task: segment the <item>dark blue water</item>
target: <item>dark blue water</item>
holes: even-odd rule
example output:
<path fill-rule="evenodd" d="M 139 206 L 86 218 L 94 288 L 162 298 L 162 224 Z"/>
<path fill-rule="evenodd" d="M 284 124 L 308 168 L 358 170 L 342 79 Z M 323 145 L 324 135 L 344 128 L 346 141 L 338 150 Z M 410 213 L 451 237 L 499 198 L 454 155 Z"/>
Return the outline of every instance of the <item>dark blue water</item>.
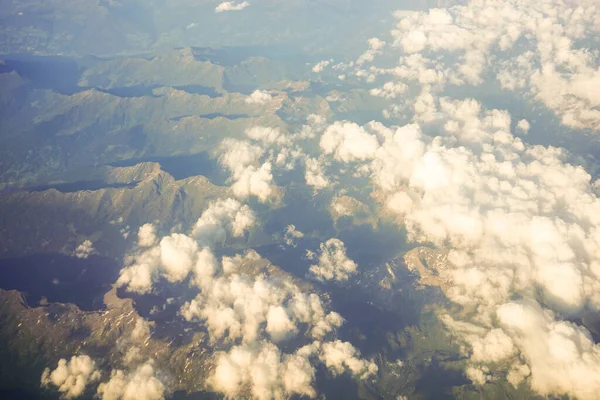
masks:
<path fill-rule="evenodd" d="M 195 176 L 202 175 L 211 180 L 214 184 L 223 185 L 228 176 L 222 170 L 215 159 L 210 156 L 208 152 L 196 153 L 198 154 L 183 155 L 168 157 L 153 157 L 134 159 L 129 159 L 109 164 L 110 166 L 117 167 L 126 167 L 133 166 L 142 162 L 156 162 L 161 165 L 161 169 L 168 173 L 177 180 Z"/>
<path fill-rule="evenodd" d="M 28 81 L 35 87 L 41 89 L 50 89 L 60 93 L 69 95 L 83 90 L 76 85 L 83 70 L 76 59 L 58 56 L 45 56 L 15 55 L 13 56 L 2 56 L 5 63 L 0 72 L 10 72 L 15 71 L 23 78 Z"/>
<path fill-rule="evenodd" d="M 38 305 L 42 297 L 46 297 L 49 302 L 72 303 L 84 310 L 95 310 L 104 308 L 103 295 L 110 290 L 112 283 L 117 279 L 121 264 L 114 260 L 94 255 L 89 256 L 86 260 L 61 254 L 35 254 L 16 258 L 0 259 L 0 288 L 7 290 L 18 290 L 24 293 L 30 306 Z"/>

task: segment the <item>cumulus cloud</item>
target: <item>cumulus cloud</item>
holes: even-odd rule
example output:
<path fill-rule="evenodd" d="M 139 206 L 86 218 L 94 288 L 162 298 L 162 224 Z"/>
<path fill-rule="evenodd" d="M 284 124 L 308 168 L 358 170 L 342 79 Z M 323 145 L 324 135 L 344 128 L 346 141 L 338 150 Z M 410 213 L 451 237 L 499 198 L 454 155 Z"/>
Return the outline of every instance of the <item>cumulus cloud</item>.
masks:
<path fill-rule="evenodd" d="M 255 90 L 252 94 L 245 99 L 245 102 L 251 104 L 264 104 L 271 100 L 272 98 L 271 94 L 267 91 L 261 90 Z"/>
<path fill-rule="evenodd" d="M 61 398 L 68 399 L 79 397 L 84 393 L 87 385 L 100 380 L 101 374 L 97 369 L 95 362 L 88 355 L 80 355 L 78 356 L 73 356 L 70 360 L 60 359 L 56 368 L 52 371 L 48 368 L 45 369 L 41 378 L 41 383 L 43 387 L 56 387 L 61 394 Z"/>
<path fill-rule="evenodd" d="M 266 202 L 271 194 L 272 193 L 271 184 L 273 177 L 271 171 L 272 166 L 270 162 L 266 162 L 259 167 L 248 166 L 244 169 L 235 177 L 236 181 L 232 184 L 231 188 L 235 196 L 241 199 L 247 198 L 252 195 L 257 197 L 262 202 Z"/>
<path fill-rule="evenodd" d="M 365 379 L 378 372 L 378 367 L 373 363 L 359 358 L 360 354 L 350 343 L 337 340 L 336 341 L 323 343 L 319 354 L 319 358 L 327 367 L 331 371 L 335 374 L 340 374 L 348 370 L 354 375 Z"/>
<path fill-rule="evenodd" d="M 90 240 L 86 240 L 83 242 L 74 250 L 73 255 L 78 258 L 83 259 L 85 259 L 95 252 L 95 250 L 93 246 L 93 244 Z"/>
<path fill-rule="evenodd" d="M 235 196 L 242 199 L 252 195 L 257 197 L 264 202 L 268 199 L 272 192 L 271 185 L 273 177 L 271 173 L 271 163 L 268 161 L 262 164 L 259 161 L 264 153 L 264 149 L 258 146 L 245 141 L 241 141 L 233 139 L 225 139 L 220 146 L 221 155 L 219 158 L 219 162 L 231 171 L 232 186 L 232 190 Z M 248 131 L 249 136 L 252 135 L 258 138 L 264 138 L 263 131 L 258 129 Z"/>
<path fill-rule="evenodd" d="M 326 176 L 324 170 L 323 164 L 317 159 L 309 157 L 306 157 L 305 162 L 305 180 L 307 185 L 312 186 L 317 190 L 326 188 L 330 185 L 330 181 Z"/>
<path fill-rule="evenodd" d="M 526 134 L 529 132 L 530 128 L 530 124 L 527 120 L 523 119 L 517 122 L 517 128 L 525 134 Z"/>
<path fill-rule="evenodd" d="M 150 247 L 154 245 L 157 241 L 156 234 L 156 229 L 154 225 L 148 223 L 141 226 L 138 231 L 138 245 L 141 247 Z"/>
<path fill-rule="evenodd" d="M 256 223 L 256 217 L 253 211 L 246 205 L 234 199 L 227 199 L 225 200 L 219 200 L 209 205 L 198 220 L 193 228 L 192 235 L 200 240 L 201 243 L 212 244 L 224 240 L 228 234 L 234 237 L 241 237 Z"/>
<path fill-rule="evenodd" d="M 336 122 L 327 128 L 321 137 L 320 142 L 320 146 L 325 154 L 332 154 L 336 160 L 347 162 L 365 160 L 373 157 L 378 147 L 378 143 L 377 138 L 355 123 L 345 122 Z"/>
<path fill-rule="evenodd" d="M 332 60 L 323 60 L 314 65 L 312 69 L 313 72 L 318 73 L 322 72 L 325 68 L 331 64 Z"/>
<path fill-rule="evenodd" d="M 112 370 L 109 381 L 100 384 L 97 391 L 98 396 L 103 400 L 161 400 L 165 398 L 165 388 L 162 382 L 155 376 L 156 372 L 152 361 L 148 361 L 131 372 L 125 372 L 122 370 Z"/>
<path fill-rule="evenodd" d="M 232 1 L 225 1 L 221 3 L 215 8 L 215 12 L 218 13 L 230 11 L 238 11 L 242 10 L 250 5 L 249 1 L 244 1 L 240 3 L 236 3 Z"/>
<path fill-rule="evenodd" d="M 309 269 L 311 275 L 320 280 L 335 280 L 339 281 L 346 280 L 352 275 L 356 273 L 357 266 L 356 263 L 347 257 L 344 243 L 340 239 L 332 238 L 320 244 L 320 253 L 317 265 L 311 265 Z M 309 257 L 314 257 L 309 251 Z"/>
<path fill-rule="evenodd" d="M 289 246 L 296 247 L 296 240 L 298 239 L 302 239 L 304 236 L 304 234 L 298 230 L 297 230 L 295 225 L 288 225 L 285 232 L 284 237 L 284 242 Z"/>

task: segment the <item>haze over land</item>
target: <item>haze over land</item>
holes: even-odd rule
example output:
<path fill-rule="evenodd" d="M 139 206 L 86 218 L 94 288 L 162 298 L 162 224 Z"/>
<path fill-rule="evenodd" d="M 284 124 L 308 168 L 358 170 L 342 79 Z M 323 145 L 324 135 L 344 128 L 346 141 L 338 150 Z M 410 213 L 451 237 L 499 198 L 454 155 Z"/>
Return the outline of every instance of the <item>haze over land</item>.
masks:
<path fill-rule="evenodd" d="M 600 391 L 600 208 L 598 170 L 600 115 L 600 7 L 595 0 L 380 1 L 375 4 L 362 0 L 300 1 L 125 0 L 32 2 L 3 1 L 0 17 L 0 398 L 131 399 L 254 398 L 406 399 L 551 398 L 595 399 Z"/>

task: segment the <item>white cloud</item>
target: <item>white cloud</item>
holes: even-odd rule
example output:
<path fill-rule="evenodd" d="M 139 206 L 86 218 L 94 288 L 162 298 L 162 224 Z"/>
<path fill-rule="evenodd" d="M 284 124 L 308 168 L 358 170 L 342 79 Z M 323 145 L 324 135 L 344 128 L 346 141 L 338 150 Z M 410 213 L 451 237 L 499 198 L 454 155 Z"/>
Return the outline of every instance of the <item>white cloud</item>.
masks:
<path fill-rule="evenodd" d="M 335 331 L 345 322 L 340 315 L 326 310 L 327 305 L 317 294 L 299 286 L 293 278 L 274 267 L 254 251 L 216 258 L 210 246 L 227 235 L 240 236 L 256 221 L 249 208 L 232 199 L 213 202 L 201 216 L 193 231 L 196 241 L 187 235 L 176 233 L 149 241 L 153 246 L 143 247 L 131 258 L 133 264 L 123 270 L 118 283 L 142 294 L 150 291 L 155 280 L 161 277 L 173 282 L 180 282 L 187 279 L 192 289 L 197 291 L 196 297 L 184 304 L 179 313 L 185 320 L 203 325 L 208 333 L 210 344 L 224 350 L 213 355 L 215 366 L 206 382 L 211 389 L 228 397 L 282 398 L 294 395 L 316 396 L 314 385 L 316 363 L 323 362 L 335 374 L 347 372 L 360 379 L 370 377 L 376 370 L 375 364 L 361 359 L 359 353 L 351 344 L 339 341 L 321 343 L 335 337 Z M 157 378 L 153 363 L 138 364 L 143 358 L 140 349 L 151 335 L 150 324 L 143 319 L 137 319 L 130 335 L 120 341 L 120 345 L 127 348 L 123 360 L 126 370 L 113 370 L 109 381 L 100 384 L 97 395 L 103 399 L 163 399 L 166 390 L 165 385 Z M 288 238 L 297 239 L 304 236 L 291 225 L 286 231 Z M 307 346 L 294 348 L 308 340 L 318 340 Z M 338 262 L 340 249 L 335 246 L 338 251 L 331 254 Z"/>
<path fill-rule="evenodd" d="M 347 162 L 365 160 L 373 157 L 378 147 L 378 143 L 377 138 L 355 123 L 345 122 L 335 122 L 326 129 L 320 140 L 320 146 L 325 154 L 332 154 L 336 160 Z"/>
<path fill-rule="evenodd" d="M 316 358 L 323 362 L 332 373 L 337 374 L 348 372 L 354 376 L 365 379 L 374 375 L 377 371 L 377 366 L 373 363 L 361 359 L 358 351 L 350 343 L 338 341 L 321 343 L 315 342 L 300 348 L 293 354 L 282 354 L 276 346 L 267 342 L 261 342 L 251 345 L 234 346 L 228 353 L 222 353 L 218 356 L 215 371 L 209 382 L 213 390 L 222 393 L 228 398 L 244 397 L 244 388 L 249 386 L 251 397 L 259 399 L 285 398 L 295 395 L 303 395 L 311 398 L 317 396 L 314 388 L 315 370 L 310 360 Z"/>
<path fill-rule="evenodd" d="M 335 374 L 341 374 L 346 371 L 350 371 L 354 375 L 365 379 L 377 373 L 378 369 L 376 365 L 363 359 L 359 358 L 360 354 L 350 343 L 337 340 L 336 341 L 323 343 L 319 354 L 319 358 L 327 367 L 331 371 Z"/>
<path fill-rule="evenodd" d="M 240 3 L 236 3 L 232 1 L 225 1 L 221 3 L 215 8 L 215 12 L 218 13 L 230 11 L 238 11 L 242 10 L 250 5 L 249 1 L 244 1 Z"/>
<path fill-rule="evenodd" d="M 382 53 L 381 49 L 385 46 L 385 42 L 377 38 L 372 38 L 368 40 L 369 49 L 358 58 L 356 62 L 357 65 L 361 65 L 367 62 L 372 62 L 376 56 Z"/>
<path fill-rule="evenodd" d="M 245 99 L 245 102 L 249 104 L 264 104 L 271 100 L 272 98 L 271 94 L 267 91 L 261 90 L 255 90 L 252 94 Z"/>
<path fill-rule="evenodd" d="M 317 64 L 313 66 L 312 70 L 314 73 L 318 73 L 322 72 L 325 68 L 331 64 L 332 60 L 324 60 L 317 63 Z"/>
<path fill-rule="evenodd" d="M 388 99 L 394 99 L 399 95 L 404 93 L 407 89 L 407 85 L 401 82 L 386 82 L 382 88 L 375 88 L 370 90 L 369 93 L 374 96 L 382 97 Z"/>
<path fill-rule="evenodd" d="M 73 255 L 78 258 L 83 259 L 85 259 L 95 252 L 95 250 L 93 246 L 93 244 L 90 240 L 86 240 L 83 242 L 74 250 Z"/>
<path fill-rule="evenodd" d="M 319 160 L 311 157 L 305 157 L 305 180 L 308 186 L 312 186 L 317 190 L 324 189 L 330 185 L 330 181 L 325 175 L 323 165 Z"/>
<path fill-rule="evenodd" d="M 236 181 L 232 184 L 231 188 L 235 196 L 241 199 L 244 199 L 250 196 L 255 196 L 262 202 L 266 202 L 272 193 L 271 185 L 273 177 L 271 173 L 271 162 L 266 162 L 258 168 L 253 166 L 248 166 L 236 176 Z"/>
<path fill-rule="evenodd" d="M 289 246 L 296 247 L 296 241 L 297 239 L 301 239 L 305 236 L 304 235 L 303 233 L 296 229 L 295 225 L 288 225 L 285 232 L 284 237 L 284 242 Z"/>
<path fill-rule="evenodd" d="M 159 242 L 161 264 L 163 271 L 163 275 L 171 282 L 179 282 L 183 281 L 191 270 L 194 263 L 196 254 L 198 250 L 198 244 L 191 238 L 183 234 L 176 233 L 165 237 Z"/>
<path fill-rule="evenodd" d="M 251 343 L 261 338 L 262 326 L 266 324 L 265 332 L 270 339 L 277 342 L 298 334 L 297 324 L 308 324 L 313 330 L 313 337 L 321 337 L 332 331 L 344 321 L 335 313 L 325 313 L 318 296 L 302 294 L 296 285 L 277 278 L 270 278 L 260 275 L 254 276 L 239 270 L 242 265 L 265 266 L 265 260 L 250 250 L 244 256 L 222 257 L 221 270 L 210 261 L 205 269 L 199 265 L 201 278 L 195 279 L 202 292 L 197 297 L 182 307 L 181 314 L 187 320 L 203 321 L 211 335 L 211 340 L 232 340 L 241 339 L 246 343 Z"/>
<path fill-rule="evenodd" d="M 231 171 L 234 177 L 242 172 L 248 165 L 258 165 L 264 153 L 264 149 L 257 145 L 253 145 L 247 141 L 241 141 L 229 138 L 227 138 L 220 144 L 220 153 L 219 162 Z"/>
<path fill-rule="evenodd" d="M 281 306 L 270 306 L 266 318 L 266 322 L 267 322 L 265 330 L 274 342 L 279 342 L 297 333 L 297 328 L 290 318 L 286 309 Z"/>
<path fill-rule="evenodd" d="M 529 132 L 530 128 L 530 124 L 527 120 L 523 119 L 521 120 L 519 120 L 517 124 L 517 128 L 523 132 L 525 134 L 527 134 Z"/>
<path fill-rule="evenodd" d="M 533 390 L 542 395 L 547 396 L 565 393 L 580 399 L 591 399 L 596 398 L 600 385 L 600 346 L 595 344 L 587 330 L 572 323 L 564 321 L 557 321 L 555 317 L 551 312 L 541 309 L 539 304 L 529 301 L 523 302 L 510 302 L 498 307 L 497 314 L 501 326 L 514 337 L 530 365 L 531 377 L 530 383 Z"/>
<path fill-rule="evenodd" d="M 234 237 L 241 237 L 256 223 L 256 217 L 252 210 L 247 206 L 234 199 L 227 199 L 225 200 L 218 200 L 210 205 L 203 213 L 194 226 L 192 233 L 194 237 L 198 238 L 201 243 L 212 244 L 224 240 L 228 234 Z"/>
<path fill-rule="evenodd" d="M 294 394 L 307 394 L 314 396 L 314 390 L 312 386 L 314 379 L 314 370 L 307 358 L 299 355 L 293 356 L 283 356 L 276 346 L 267 342 L 262 342 L 252 346 L 243 345 L 234 347 L 227 353 L 223 353 L 218 357 L 215 372 L 210 381 L 212 388 L 230 398 L 240 397 L 244 387 L 249 386 L 252 397 L 258 399 L 284 398 Z"/>
<path fill-rule="evenodd" d="M 48 367 L 44 371 L 41 378 L 41 386 L 48 387 L 52 386 L 56 387 L 61 394 L 61 398 L 70 399 L 81 396 L 85 391 L 87 385 L 100 380 L 101 374 L 97 369 L 95 362 L 88 355 L 73 356 L 68 362 L 66 359 L 60 359 L 56 368 L 52 372 Z"/>
<path fill-rule="evenodd" d="M 252 195 L 257 197 L 261 202 L 266 202 L 272 193 L 271 184 L 273 177 L 271 173 L 271 163 L 267 161 L 261 165 L 260 159 L 264 153 L 264 149 L 258 146 L 245 141 L 240 141 L 233 139 L 225 139 L 220 146 L 221 155 L 219 158 L 219 162 L 231 171 L 231 178 L 233 182 L 231 188 L 235 196 L 241 199 L 244 199 Z M 247 133 L 250 137 L 261 140 L 268 140 L 270 135 L 277 131 L 268 132 L 266 128 L 261 127 L 249 130 Z"/>
<path fill-rule="evenodd" d="M 323 354 L 319 356 L 320 342 L 333 333 L 343 322 L 343 318 L 335 312 L 326 312 L 322 301 L 317 294 L 306 292 L 295 284 L 291 277 L 270 273 L 271 265 L 252 250 L 242 255 L 222 258 L 219 266 L 212 255 L 205 258 L 205 262 L 197 264 L 196 283 L 200 292 L 196 298 L 184 304 L 180 311 L 183 318 L 203 324 L 208 331 L 211 343 L 221 342 L 220 347 L 237 343 L 241 343 L 215 355 L 216 366 L 208 381 L 212 389 L 230 398 L 249 396 L 256 398 L 284 398 L 296 394 L 314 397 L 316 392 L 313 386 L 315 374 L 314 362 L 322 359 L 335 374 L 347 371 L 360 378 L 364 378 L 377 369 L 375 365 L 360 359 L 360 354 L 349 343 L 339 342 L 323 348 Z M 285 343 L 288 352 L 293 338 L 303 333 L 306 337 L 320 340 L 311 345 L 302 347 L 291 353 L 284 353 L 273 343 Z"/>
<path fill-rule="evenodd" d="M 247 129 L 245 133 L 250 138 L 256 141 L 261 142 L 268 145 L 276 145 L 281 146 L 287 144 L 289 141 L 289 136 L 276 127 L 275 128 L 263 126 L 254 126 L 254 127 Z"/>
<path fill-rule="evenodd" d="M 339 281 L 346 280 L 352 275 L 356 273 L 357 266 L 356 263 L 347 257 L 344 243 L 340 239 L 332 238 L 320 244 L 320 254 L 317 265 L 311 265 L 309 269 L 311 274 L 316 278 L 320 280 L 335 280 Z"/>
<path fill-rule="evenodd" d="M 112 370 L 109 382 L 99 384 L 97 394 L 103 400 L 161 400 L 165 398 L 165 387 L 161 381 L 155 376 L 155 371 L 153 361 L 149 361 L 130 372 L 125 372 L 121 370 Z"/>
<path fill-rule="evenodd" d="M 148 223 L 143 225 L 139 228 L 138 235 L 138 245 L 141 247 L 150 247 L 154 245 L 157 241 L 156 234 L 156 229 L 154 225 Z"/>

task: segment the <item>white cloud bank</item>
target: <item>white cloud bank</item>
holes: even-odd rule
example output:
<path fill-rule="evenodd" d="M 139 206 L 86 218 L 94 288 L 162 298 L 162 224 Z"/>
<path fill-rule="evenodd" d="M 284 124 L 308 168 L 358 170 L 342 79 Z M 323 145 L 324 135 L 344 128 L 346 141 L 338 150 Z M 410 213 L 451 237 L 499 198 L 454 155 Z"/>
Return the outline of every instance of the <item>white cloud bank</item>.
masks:
<path fill-rule="evenodd" d="M 600 81 L 597 55 L 589 38 L 596 37 L 600 31 L 600 10 L 595 0 L 570 1 L 564 0 L 538 2 L 515 0 L 491 0 L 485 2 L 471 1 L 444 9 L 435 8 L 425 12 L 396 15 L 398 22 L 392 33 L 394 47 L 402 50 L 399 64 L 391 68 L 356 69 L 356 74 L 374 80 L 374 75 L 389 75 L 398 78 L 398 83 L 387 82 L 388 88 L 410 82 L 418 83 L 424 93 L 442 90 L 446 84 L 478 86 L 493 79 L 505 90 L 517 91 L 542 103 L 556 114 L 564 125 L 575 128 L 600 129 L 599 93 Z M 383 88 L 372 91 L 379 96 L 396 92 Z M 371 57 L 361 57 L 361 61 L 372 61 Z"/>
<path fill-rule="evenodd" d="M 205 384 L 206 388 L 233 398 L 252 396 L 260 399 L 283 398 L 296 394 L 315 397 L 315 364 L 322 363 L 334 374 L 348 373 L 360 379 L 367 379 L 377 372 L 377 365 L 360 357 L 360 352 L 349 343 L 336 340 L 335 333 L 345 320 L 338 314 L 327 310 L 327 305 L 316 293 L 296 283 L 292 277 L 273 266 L 252 250 L 233 256 L 216 257 L 211 247 L 223 237 L 243 235 L 255 221 L 254 215 L 248 207 L 231 198 L 211 204 L 196 223 L 191 235 L 173 233 L 158 239 L 153 225 L 143 225 L 138 233 L 139 251 L 131 257 L 131 265 L 122 270 L 118 283 L 131 291 L 146 293 L 152 290 L 154 282 L 160 278 L 173 282 L 187 281 L 197 295 L 182 305 L 179 314 L 187 321 L 203 325 L 208 332 L 210 344 L 223 350 L 213 355 L 215 367 Z M 139 353 L 134 349 L 150 335 L 150 326 L 143 320 L 138 320 L 130 337 L 121 343 L 132 348 L 124 356 L 128 371 L 116 370 L 111 373 L 110 380 L 99 385 L 98 394 L 104 399 L 129 399 L 133 396 L 146 399 L 162 399 L 166 389 L 157 377 L 152 361 L 139 365 Z M 286 230 L 287 240 L 296 240 L 304 236 L 291 225 Z M 334 245 L 338 251 L 330 256 L 338 257 L 340 249 Z"/>
<path fill-rule="evenodd" d="M 442 268 L 436 270 L 448 298 L 473 312 L 474 317 L 462 322 L 465 314 L 444 319 L 450 330 L 469 345 L 470 366 L 466 374 L 480 385 L 490 378 L 486 364 L 500 362 L 505 368 L 507 380 L 515 384 L 526 379 L 534 390 L 543 395 L 568 395 L 591 400 L 600 390 L 600 345 L 594 344 L 587 329 L 563 319 L 600 311 L 600 203 L 589 175 L 583 168 L 566 163 L 566 153 L 557 148 L 527 145 L 510 133 L 511 117 L 505 112 L 496 110 L 486 111 L 474 100 L 455 101 L 444 98 L 431 102 L 437 116 L 427 127 L 441 136 L 428 136 L 417 123 L 391 129 L 378 124 L 377 130 L 382 144 L 365 158 L 375 185 L 384 204 L 406 228 L 409 239 L 450 249 Z M 354 161 L 354 157 L 338 157 L 334 151 L 328 151 L 341 160 Z"/>

